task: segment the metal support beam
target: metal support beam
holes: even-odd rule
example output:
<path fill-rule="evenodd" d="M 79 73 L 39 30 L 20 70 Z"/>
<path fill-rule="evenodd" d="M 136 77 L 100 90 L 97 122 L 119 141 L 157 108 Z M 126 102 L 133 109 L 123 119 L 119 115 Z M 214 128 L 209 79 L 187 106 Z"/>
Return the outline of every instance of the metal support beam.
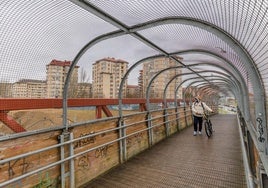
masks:
<path fill-rule="evenodd" d="M 7 111 L 2 111 L 1 109 L 0 114 L 0 121 L 4 123 L 6 125 L 12 130 L 16 133 L 23 132 L 27 131 L 26 130 L 25 128 L 24 130 L 24 127 L 18 123 L 10 116 L 9 116 Z"/>

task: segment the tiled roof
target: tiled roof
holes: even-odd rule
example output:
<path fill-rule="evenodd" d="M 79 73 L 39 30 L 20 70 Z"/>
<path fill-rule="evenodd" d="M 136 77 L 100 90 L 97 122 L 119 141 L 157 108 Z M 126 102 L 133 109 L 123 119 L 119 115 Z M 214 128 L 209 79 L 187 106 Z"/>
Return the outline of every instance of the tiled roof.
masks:
<path fill-rule="evenodd" d="M 104 58 L 96 61 L 96 63 L 103 61 L 108 61 L 116 63 L 127 63 L 129 62 L 120 59 L 116 59 L 112 57 L 106 57 L 108 58 Z"/>
<path fill-rule="evenodd" d="M 71 66 L 72 62 L 70 61 L 65 61 L 67 60 L 63 61 L 53 59 L 49 64 L 50 65 L 61 66 L 65 67 L 63 66 Z M 74 66 L 78 68 L 80 66 Z"/>

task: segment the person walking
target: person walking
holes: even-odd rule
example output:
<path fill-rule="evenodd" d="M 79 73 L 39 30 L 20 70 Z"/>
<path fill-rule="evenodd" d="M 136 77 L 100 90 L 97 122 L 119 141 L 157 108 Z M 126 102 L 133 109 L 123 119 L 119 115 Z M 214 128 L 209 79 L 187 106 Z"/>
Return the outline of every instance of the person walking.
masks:
<path fill-rule="evenodd" d="M 195 100 L 192 105 L 192 110 L 194 121 L 194 131 L 193 135 L 195 136 L 197 135 L 197 131 L 198 129 L 200 136 L 202 133 L 203 116 L 206 110 L 213 113 L 213 110 L 209 107 L 205 104 L 207 103 L 201 101 L 201 97 L 199 95 L 195 97 Z"/>

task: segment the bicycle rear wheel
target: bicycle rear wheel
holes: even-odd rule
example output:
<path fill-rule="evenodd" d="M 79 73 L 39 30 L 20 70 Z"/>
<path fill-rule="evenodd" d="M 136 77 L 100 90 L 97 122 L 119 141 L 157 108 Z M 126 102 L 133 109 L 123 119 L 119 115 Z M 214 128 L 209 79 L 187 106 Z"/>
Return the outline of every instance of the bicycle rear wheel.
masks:
<path fill-rule="evenodd" d="M 213 131 L 212 132 L 212 127 L 211 122 L 207 121 L 206 120 L 204 124 L 205 126 L 205 131 L 207 136 L 210 137 L 211 136 Z"/>
<path fill-rule="evenodd" d="M 212 124 L 210 120 L 208 120 L 210 133 L 212 134 L 214 132 L 212 126 Z"/>

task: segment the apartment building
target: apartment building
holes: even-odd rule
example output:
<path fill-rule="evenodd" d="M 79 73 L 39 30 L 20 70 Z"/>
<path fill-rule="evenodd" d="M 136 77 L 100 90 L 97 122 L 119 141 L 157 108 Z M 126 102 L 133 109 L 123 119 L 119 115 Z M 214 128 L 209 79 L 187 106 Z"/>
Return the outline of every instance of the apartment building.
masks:
<path fill-rule="evenodd" d="M 46 96 L 46 81 L 37 80 L 29 79 L 22 79 L 14 83 L 12 87 L 12 97 L 15 98 L 45 98 Z"/>
<path fill-rule="evenodd" d="M 13 83 L 5 82 L 0 82 L 0 98 L 10 98 L 12 97 L 12 93 Z"/>
<path fill-rule="evenodd" d="M 121 80 L 128 68 L 128 62 L 119 59 L 111 58 L 107 57 L 109 58 L 104 58 L 97 61 L 93 64 L 93 80 L 92 84 L 93 94 L 93 98 L 118 98 L 119 87 L 121 82 Z M 126 97 L 127 83 L 127 79 L 125 83 L 124 83 L 122 95 L 124 99 Z"/>
<path fill-rule="evenodd" d="M 62 97 L 65 82 L 67 75 L 68 72 L 72 62 L 70 61 L 61 61 L 53 59 L 46 67 L 47 73 L 47 97 L 50 98 L 55 98 Z M 68 90 L 68 97 L 75 97 L 77 90 L 78 76 L 78 72 L 79 66 L 75 66 L 75 67 L 71 76 L 70 83 Z"/>
<path fill-rule="evenodd" d="M 141 89 L 143 98 L 145 97 L 148 85 L 153 76 L 161 70 L 162 70 L 166 68 L 174 66 L 178 66 L 178 64 L 176 61 L 166 57 L 159 57 L 161 58 L 157 58 L 149 60 L 143 63 L 143 69 L 144 70 L 140 71 L 139 82 Z M 163 95 L 164 89 L 169 81 L 175 76 L 181 73 L 183 71 L 180 69 L 171 69 L 161 74 L 155 79 L 150 88 L 150 93 L 149 93 L 151 98 L 163 98 Z M 169 85 L 167 89 L 167 94 L 166 98 L 174 98 L 175 90 L 177 86 L 181 83 L 182 78 L 180 77 L 176 77 Z M 177 97 L 180 98 L 182 97 L 182 89 L 180 88 L 177 94 Z M 177 57 L 178 59 L 182 59 L 183 58 Z"/>
<path fill-rule="evenodd" d="M 144 98 L 145 94 L 144 96 L 144 89 L 143 76 L 144 78 L 143 74 L 143 70 L 139 70 L 138 83 L 139 93 L 138 94 L 138 98 Z"/>
<path fill-rule="evenodd" d="M 139 91 L 139 86 L 137 85 L 127 85 L 127 93 L 126 98 L 139 98 L 139 93 L 140 89 Z"/>
<path fill-rule="evenodd" d="M 92 98 L 92 84 L 90 83 L 78 83 L 77 88 L 77 92 L 76 97 L 79 98 Z"/>

